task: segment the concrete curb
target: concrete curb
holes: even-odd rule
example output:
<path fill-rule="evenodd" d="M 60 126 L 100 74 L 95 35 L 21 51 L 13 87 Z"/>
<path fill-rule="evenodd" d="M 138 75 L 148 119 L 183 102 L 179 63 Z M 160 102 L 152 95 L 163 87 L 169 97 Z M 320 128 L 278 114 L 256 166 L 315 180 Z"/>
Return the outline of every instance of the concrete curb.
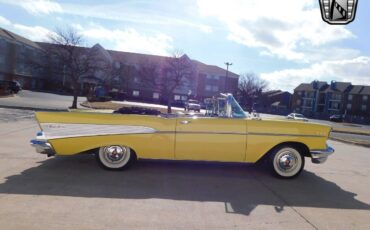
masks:
<path fill-rule="evenodd" d="M 360 135 L 364 135 L 365 136 L 370 135 L 370 134 L 355 132 L 351 132 L 339 131 L 335 131 L 335 130 L 331 132 L 336 133 L 342 133 L 349 134 Z"/>
<path fill-rule="evenodd" d="M 331 140 L 338 141 L 343 143 L 355 145 L 365 147 L 370 148 L 370 142 L 369 144 L 356 142 L 357 141 L 348 140 L 340 138 L 330 137 L 329 139 Z"/>
<path fill-rule="evenodd" d="M 68 109 L 64 109 L 50 108 L 40 108 L 28 107 L 16 106 L 0 105 L 0 108 L 16 109 L 23 110 L 41 111 L 60 112 L 64 112 L 68 111 Z"/>

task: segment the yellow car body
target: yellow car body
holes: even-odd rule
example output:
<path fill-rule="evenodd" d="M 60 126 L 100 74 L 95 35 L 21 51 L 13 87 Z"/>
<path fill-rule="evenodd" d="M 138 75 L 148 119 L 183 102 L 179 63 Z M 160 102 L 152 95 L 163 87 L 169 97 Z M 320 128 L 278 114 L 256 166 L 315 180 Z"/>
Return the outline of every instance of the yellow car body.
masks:
<path fill-rule="evenodd" d="M 310 150 L 323 150 L 327 148 L 326 142 L 331 128 L 325 125 L 311 123 L 279 120 L 267 120 L 246 118 L 242 119 L 226 118 L 216 118 L 192 116 L 188 117 L 168 117 L 140 115 L 132 115 L 89 113 L 59 112 L 37 112 L 36 116 L 45 137 L 54 150 L 56 155 L 72 155 L 109 145 L 124 145 L 133 149 L 139 158 L 181 160 L 194 160 L 236 162 L 246 162 L 253 163 L 257 161 L 274 147 L 280 144 L 290 142 L 303 144 Z M 130 127 L 151 128 L 146 131 L 138 129 L 136 133 L 125 133 L 124 126 Z M 110 133 L 101 133 L 101 126 L 113 128 Z M 91 133 L 77 134 L 83 129 L 87 130 Z M 63 130 L 64 134 L 53 136 L 59 130 Z M 118 131 L 122 127 L 122 132 Z"/>
<path fill-rule="evenodd" d="M 124 167 L 135 154 L 134 158 L 177 160 L 213 161 L 228 162 L 243 162 L 254 163 L 268 155 L 272 155 L 270 162 L 281 177 L 293 177 L 300 173 L 304 166 L 304 157 L 310 157 L 313 163 L 323 163 L 334 150 L 328 146 L 326 142 L 329 136 L 331 127 L 326 125 L 297 121 L 260 119 L 248 118 L 232 96 L 226 95 L 227 104 L 225 111 L 219 113 L 226 116 L 188 115 L 161 115 L 157 116 L 71 112 L 37 112 L 36 117 L 40 125 L 41 130 L 36 139 L 30 142 L 39 152 L 51 155 L 74 155 L 82 152 L 98 150 L 99 160 L 104 163 L 104 167 L 114 169 Z"/>

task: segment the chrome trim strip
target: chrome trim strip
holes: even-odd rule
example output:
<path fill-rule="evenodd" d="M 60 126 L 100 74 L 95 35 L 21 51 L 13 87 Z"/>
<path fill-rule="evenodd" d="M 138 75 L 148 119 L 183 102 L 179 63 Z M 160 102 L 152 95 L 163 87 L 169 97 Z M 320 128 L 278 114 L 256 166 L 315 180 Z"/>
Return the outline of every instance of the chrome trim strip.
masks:
<path fill-rule="evenodd" d="M 315 135 L 297 134 L 286 134 L 268 133 L 263 133 L 249 132 L 243 133 L 245 132 L 214 132 L 196 131 L 176 131 L 176 133 L 183 134 L 217 134 L 242 135 L 252 135 L 271 136 L 289 136 L 308 137 L 327 137 L 325 136 L 319 135 Z"/>
<path fill-rule="evenodd" d="M 152 128 L 143 126 L 127 125 L 116 125 L 94 124 L 77 124 L 55 123 L 41 123 L 42 131 L 43 129 L 45 139 L 55 139 L 77 137 L 93 136 L 104 135 L 109 135 L 132 134 L 142 134 L 155 133 L 158 131 Z"/>
<path fill-rule="evenodd" d="M 216 132 L 200 131 L 177 131 L 174 133 L 179 134 L 203 134 L 220 135 L 248 135 L 248 133 L 240 132 Z"/>
<path fill-rule="evenodd" d="M 57 123 L 41 123 L 40 125 L 43 131 L 43 139 L 47 140 L 52 139 L 70 138 L 77 137 L 99 136 L 106 135 L 116 135 L 139 134 L 198 134 L 221 135 L 238 135 L 279 136 L 306 137 L 311 137 L 315 138 L 320 137 L 327 137 L 322 135 L 294 134 L 272 133 L 244 132 L 239 132 L 197 131 L 160 131 L 153 128 L 144 126 L 112 124 L 113 125 L 101 124 L 79 124 Z"/>
<path fill-rule="evenodd" d="M 257 135 L 274 136 L 290 136 L 307 137 L 327 137 L 322 135 L 317 135 L 301 134 L 288 134 L 272 133 L 263 133 L 249 132 L 248 135 Z"/>

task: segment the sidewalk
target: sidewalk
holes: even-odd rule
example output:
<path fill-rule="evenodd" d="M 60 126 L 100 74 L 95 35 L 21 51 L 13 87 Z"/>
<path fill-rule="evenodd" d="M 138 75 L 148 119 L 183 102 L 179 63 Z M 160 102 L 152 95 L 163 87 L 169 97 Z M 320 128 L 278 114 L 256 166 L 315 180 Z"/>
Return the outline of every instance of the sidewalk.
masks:
<path fill-rule="evenodd" d="M 57 111 L 67 111 L 70 106 L 71 106 L 73 98 L 72 96 L 68 96 L 48 93 L 30 91 L 26 90 L 22 90 L 17 94 L 13 96 L 5 97 L 0 97 L 0 107 L 4 108 L 23 109 L 28 110 Z M 87 99 L 84 97 L 78 97 L 78 105 Z M 78 108 L 83 108 L 82 106 Z"/>

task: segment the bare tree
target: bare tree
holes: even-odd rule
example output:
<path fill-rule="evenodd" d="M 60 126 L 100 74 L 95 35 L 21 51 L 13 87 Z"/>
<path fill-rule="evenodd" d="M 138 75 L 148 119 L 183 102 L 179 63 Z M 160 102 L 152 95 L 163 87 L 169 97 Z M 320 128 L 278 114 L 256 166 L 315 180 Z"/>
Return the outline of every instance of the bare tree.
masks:
<path fill-rule="evenodd" d="M 254 73 L 245 73 L 240 76 L 238 86 L 238 92 L 237 94 L 241 104 L 244 108 L 251 108 L 253 107 L 253 103 L 257 102 L 258 98 L 262 95 L 263 90 L 267 89 L 268 83 L 264 80 L 262 79 Z"/>
<path fill-rule="evenodd" d="M 112 64 L 106 71 L 108 76 L 111 76 L 106 78 L 105 79 L 105 83 L 111 88 L 116 88 L 122 90 L 126 95 L 129 89 L 129 84 L 132 79 L 133 73 L 135 69 L 134 66 L 120 62 L 115 61 Z"/>
<path fill-rule="evenodd" d="M 162 85 L 161 78 L 161 67 L 159 62 L 155 62 L 150 60 L 146 58 L 145 58 L 141 60 L 138 71 L 137 69 L 137 74 L 140 78 L 141 83 L 143 83 L 143 86 L 148 88 L 154 91 L 160 92 L 163 87 Z"/>
<path fill-rule="evenodd" d="M 44 57 L 38 60 L 34 60 L 29 64 L 36 68 L 47 68 L 53 76 L 63 76 L 63 82 L 66 81 L 70 83 L 73 91 L 73 100 L 71 108 L 77 108 L 77 100 L 81 89 L 80 85 L 82 77 L 85 77 L 89 75 L 94 75 L 96 71 L 109 68 L 110 63 L 106 63 L 105 60 L 101 59 L 97 49 L 82 47 L 85 43 L 83 36 L 71 28 L 62 29 L 57 28 L 55 32 L 49 35 L 49 43 L 43 43 L 41 47 L 45 50 Z"/>
<path fill-rule="evenodd" d="M 167 59 L 167 63 L 163 70 L 161 82 L 161 87 L 165 97 L 167 101 L 167 112 L 170 113 L 172 112 L 171 105 L 175 90 L 180 87 L 187 84 L 194 76 L 194 67 L 192 61 L 184 54 L 180 52 L 175 52 L 172 57 Z"/>
<path fill-rule="evenodd" d="M 141 62 L 140 68 L 138 71 L 138 76 L 140 76 L 147 87 L 151 88 L 151 89 L 160 91 L 167 104 L 167 112 L 170 113 L 172 112 L 171 108 L 172 100 L 174 96 L 175 90 L 186 85 L 194 76 L 194 67 L 192 61 L 184 54 L 180 52 L 174 52 L 173 56 L 166 59 L 165 63 L 161 67 L 161 63 L 151 62 L 150 60 L 144 59 Z"/>

